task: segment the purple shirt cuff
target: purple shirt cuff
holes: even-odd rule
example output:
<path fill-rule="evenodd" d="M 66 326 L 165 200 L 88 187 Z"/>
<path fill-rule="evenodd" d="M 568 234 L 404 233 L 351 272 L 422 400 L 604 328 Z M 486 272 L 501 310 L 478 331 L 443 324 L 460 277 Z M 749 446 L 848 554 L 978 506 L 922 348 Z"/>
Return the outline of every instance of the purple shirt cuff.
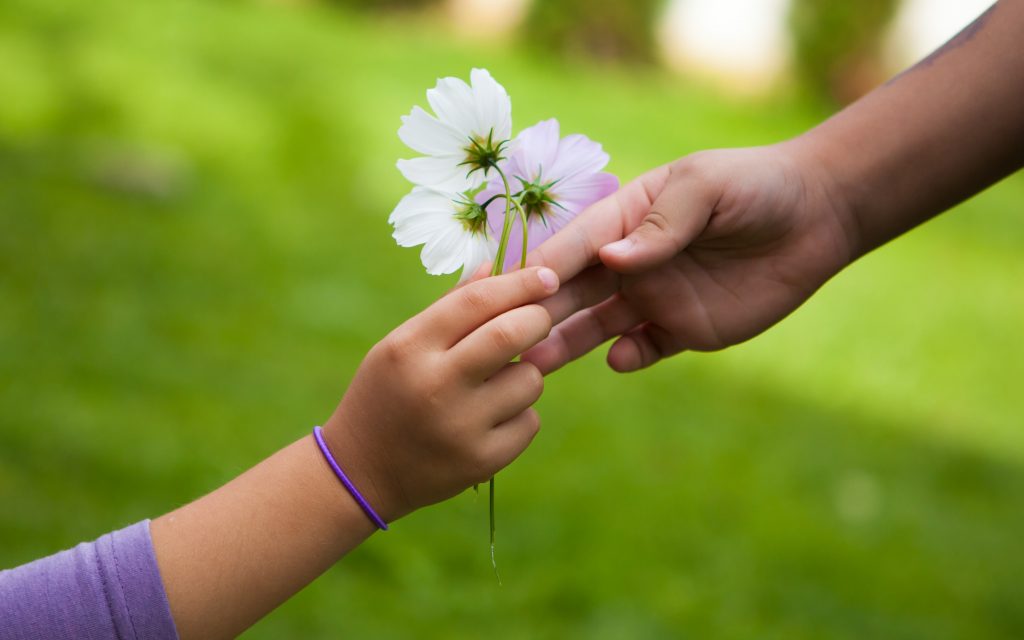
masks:
<path fill-rule="evenodd" d="M 176 639 L 177 635 L 156 560 L 149 529 L 149 519 L 75 547 L 10 570 L 0 571 L 0 640 L 129 639 Z"/>

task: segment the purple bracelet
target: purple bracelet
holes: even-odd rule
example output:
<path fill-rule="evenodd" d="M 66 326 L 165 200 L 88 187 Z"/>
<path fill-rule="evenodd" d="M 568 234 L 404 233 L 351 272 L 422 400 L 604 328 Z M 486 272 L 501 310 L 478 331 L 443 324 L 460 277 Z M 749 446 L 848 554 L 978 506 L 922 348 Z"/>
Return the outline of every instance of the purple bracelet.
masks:
<path fill-rule="evenodd" d="M 341 482 L 366 514 L 375 524 L 378 528 L 385 531 L 388 530 L 388 525 L 374 510 L 367 501 L 356 488 L 343 471 L 332 455 L 322 435 L 322 428 L 319 426 L 315 426 L 313 432 L 314 437 L 321 451 L 332 469 Z"/>

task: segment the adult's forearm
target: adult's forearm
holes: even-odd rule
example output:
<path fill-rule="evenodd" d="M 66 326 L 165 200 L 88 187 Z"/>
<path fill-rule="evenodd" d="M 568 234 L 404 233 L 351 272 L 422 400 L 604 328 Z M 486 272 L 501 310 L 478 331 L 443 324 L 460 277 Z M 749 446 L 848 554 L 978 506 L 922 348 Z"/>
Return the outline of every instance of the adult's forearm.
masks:
<path fill-rule="evenodd" d="M 808 159 L 823 170 L 837 209 L 848 215 L 854 256 L 860 255 L 949 208 L 1024 166 L 1024 0 L 1002 0 L 936 52 L 795 141 L 807 152 Z"/>
<path fill-rule="evenodd" d="M 151 529 L 154 547 L 175 623 L 182 638 L 233 638 L 317 577 L 375 531 L 373 525 L 336 479 L 310 436 L 293 443 L 209 495 L 153 521 Z"/>

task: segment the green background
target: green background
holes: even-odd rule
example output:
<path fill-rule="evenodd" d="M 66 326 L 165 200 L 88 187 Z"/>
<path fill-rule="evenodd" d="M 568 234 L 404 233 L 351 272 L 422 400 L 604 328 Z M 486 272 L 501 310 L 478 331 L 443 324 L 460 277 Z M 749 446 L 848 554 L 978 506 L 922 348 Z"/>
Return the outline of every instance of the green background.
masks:
<path fill-rule="evenodd" d="M 769 143 L 800 132 L 828 114 L 791 96 L 741 102 L 652 69 L 556 61 L 528 47 L 460 44 L 432 21 L 364 17 L 324 8 L 200 2 L 7 0 L 0 5 L 0 566 L 16 565 L 175 507 L 209 491 L 326 418 L 368 347 L 455 283 L 423 274 L 416 251 L 396 247 L 385 219 L 407 189 L 393 162 L 410 154 L 394 135 L 400 120 L 440 75 L 467 76 L 471 66 L 485 66 L 510 90 L 516 131 L 548 116 L 603 143 L 622 179 L 699 148 Z M 1024 176 L 1016 175 L 952 212 L 857 262 L 785 322 L 748 344 L 715 354 L 684 354 L 650 370 L 623 376 L 608 370 L 599 351 L 549 378 L 539 409 L 545 424 L 534 445 L 498 479 L 498 556 L 505 586 L 497 586 L 488 562 L 486 500 L 469 493 L 410 516 L 371 540 L 248 633 L 247 637 L 502 638 L 1006 638 L 1024 636 L 1024 441 L 1021 384 L 1024 379 Z"/>

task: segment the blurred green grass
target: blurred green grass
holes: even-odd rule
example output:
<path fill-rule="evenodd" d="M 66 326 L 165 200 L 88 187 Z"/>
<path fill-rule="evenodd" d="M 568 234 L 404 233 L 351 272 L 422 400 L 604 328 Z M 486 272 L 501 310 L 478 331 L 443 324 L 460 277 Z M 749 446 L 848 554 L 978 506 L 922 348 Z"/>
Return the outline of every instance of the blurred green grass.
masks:
<path fill-rule="evenodd" d="M 566 65 L 525 49 L 459 44 L 430 22 L 378 21 L 327 10 L 238 3 L 10 0 L 0 6 L 0 554 L 0 566 L 12 566 L 175 507 L 216 486 L 328 416 L 365 351 L 391 328 L 424 307 L 454 282 L 423 275 L 416 252 L 394 247 L 385 218 L 406 187 L 392 164 L 406 152 L 395 136 L 398 120 L 439 77 L 486 65 L 512 94 L 516 130 L 549 116 L 604 143 L 623 179 L 697 148 L 768 143 L 808 128 L 824 115 L 786 97 L 743 104 L 654 71 Z M 595 353 L 550 378 L 540 408 L 546 426 L 532 448 L 499 478 L 499 559 L 506 585 L 498 588 L 488 566 L 485 501 L 468 494 L 406 518 L 388 535 L 376 537 L 251 631 L 247 637 L 433 637 L 998 638 L 1024 635 L 1020 577 L 1024 572 L 1024 436 L 1022 428 L 1024 181 L 1019 174 L 850 268 L 789 319 L 751 343 L 717 354 L 686 354 L 646 372 L 619 377 Z"/>

